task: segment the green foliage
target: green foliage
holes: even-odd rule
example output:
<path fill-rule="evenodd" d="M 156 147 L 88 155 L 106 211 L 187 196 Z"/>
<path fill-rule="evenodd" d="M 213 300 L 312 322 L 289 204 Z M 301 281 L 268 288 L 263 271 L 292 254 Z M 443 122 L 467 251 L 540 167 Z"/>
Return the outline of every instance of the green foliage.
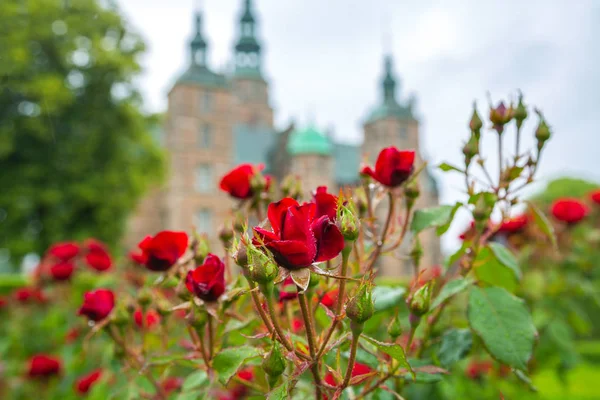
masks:
<path fill-rule="evenodd" d="M 448 368 L 465 357 L 471 349 L 473 341 L 471 332 L 467 329 L 453 329 L 442 335 L 441 344 L 438 353 L 438 358 L 440 363 L 444 368 Z"/>
<path fill-rule="evenodd" d="M 411 225 L 411 232 L 418 233 L 428 228 L 441 226 L 446 224 L 452 218 L 454 207 L 447 205 L 443 205 L 441 206 L 417 210 L 414 215 Z"/>
<path fill-rule="evenodd" d="M 61 240 L 97 237 L 114 247 L 124 231 L 126 218 L 151 183 L 162 176 L 163 156 L 150 131 L 160 123 L 156 117 L 146 117 L 141 110 L 141 99 L 132 82 L 140 70 L 138 59 L 145 47 L 140 38 L 126 26 L 122 17 L 117 11 L 100 6 L 97 0 L 70 2 L 43 0 L 7 0 L 0 3 L 0 15 L 4 16 L 0 29 L 0 76 L 2 80 L 0 101 L 0 170 L 11 172 L 0 174 L 0 243 L 10 250 L 14 265 L 27 252 L 40 253 L 52 243 Z"/>
<path fill-rule="evenodd" d="M 431 309 L 438 307 L 448 299 L 464 290 L 468 287 L 473 283 L 473 279 L 462 278 L 458 278 L 451 281 L 444 285 L 444 286 L 438 295 L 436 296 L 431 305 Z"/>
<path fill-rule="evenodd" d="M 523 301 L 502 288 L 492 287 L 481 289 L 473 286 L 470 293 L 468 309 L 468 316 L 471 327 L 482 340 L 490 353 L 498 360 L 515 368 L 526 370 L 528 362 L 532 355 L 534 342 L 537 333 L 530 315 Z"/>
<path fill-rule="evenodd" d="M 260 354 L 258 348 L 247 346 L 240 346 L 240 347 L 224 349 L 216 355 L 213 361 L 213 367 L 219 376 L 219 380 L 224 384 L 228 383 L 229 381 L 236 373 L 247 359 L 258 357 Z"/>

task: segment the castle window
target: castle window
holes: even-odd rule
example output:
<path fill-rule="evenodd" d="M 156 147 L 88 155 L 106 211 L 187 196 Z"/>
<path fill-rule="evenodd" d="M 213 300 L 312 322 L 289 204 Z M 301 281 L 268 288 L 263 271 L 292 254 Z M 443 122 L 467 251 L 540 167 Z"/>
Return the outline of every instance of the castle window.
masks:
<path fill-rule="evenodd" d="M 209 193 L 213 191 L 213 176 L 212 169 L 211 165 L 207 164 L 201 164 L 196 167 L 195 186 L 196 191 L 200 193 Z"/>
<path fill-rule="evenodd" d="M 202 208 L 197 211 L 194 217 L 194 224 L 199 233 L 203 233 L 212 234 L 213 228 L 213 214 L 211 209 L 207 208 Z"/>
<path fill-rule="evenodd" d="M 212 126 L 209 124 L 203 124 L 200 128 L 199 132 L 198 133 L 198 147 L 201 148 L 208 149 L 206 148 L 211 148 L 213 143 L 212 130 Z"/>
<path fill-rule="evenodd" d="M 408 134 L 407 129 L 405 126 L 401 126 L 399 131 L 400 139 L 402 140 L 406 140 L 408 138 Z"/>
<path fill-rule="evenodd" d="M 203 93 L 202 98 L 201 104 L 202 110 L 204 113 L 208 113 L 212 111 L 213 105 L 213 101 L 212 94 L 207 91 Z"/>

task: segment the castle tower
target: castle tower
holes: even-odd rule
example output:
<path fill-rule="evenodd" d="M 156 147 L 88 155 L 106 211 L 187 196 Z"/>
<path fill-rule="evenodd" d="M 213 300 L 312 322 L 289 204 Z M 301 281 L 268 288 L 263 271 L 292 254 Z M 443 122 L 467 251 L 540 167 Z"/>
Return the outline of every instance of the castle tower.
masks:
<path fill-rule="evenodd" d="M 262 69 L 262 47 L 256 36 L 257 22 L 254 14 L 251 0 L 244 0 L 244 8 L 239 19 L 239 37 L 234 47 L 235 63 L 235 69 L 232 81 L 234 97 L 236 104 L 236 120 L 240 123 L 273 128 L 273 111 L 269 103 L 268 84 L 264 77 Z"/>
<path fill-rule="evenodd" d="M 381 149 L 390 146 L 395 146 L 400 149 L 413 149 L 417 152 L 416 165 L 421 165 L 423 161 L 420 151 L 419 138 L 419 123 L 413 113 L 413 99 L 404 104 L 397 98 L 397 83 L 393 69 L 393 60 L 390 54 L 384 57 L 384 73 L 381 83 L 381 102 L 369 114 L 364 124 L 364 140 L 362 150 L 371 164 L 374 164 Z M 412 239 L 408 234 L 402 247 L 392 254 L 382 258 L 379 266 L 382 276 L 410 276 L 412 267 L 409 261 L 401 261 L 397 259 L 406 256 L 410 249 Z M 429 230 L 420 234 L 419 238 L 424 249 L 424 256 L 421 262 L 421 268 L 426 268 L 440 262 L 441 253 L 439 240 L 434 231 Z M 438 195 L 437 186 L 432 176 L 425 170 L 420 174 L 419 183 L 421 194 L 416 204 L 416 208 L 430 207 L 438 204 Z M 382 214 L 387 208 L 387 204 L 381 204 Z M 378 215 L 379 218 L 385 218 L 385 215 Z"/>
<path fill-rule="evenodd" d="M 232 105 L 231 91 L 226 77 L 211 70 L 208 61 L 208 45 L 202 32 L 202 15 L 198 12 L 195 17 L 194 35 L 189 44 L 189 55 L 188 68 L 178 79 L 168 95 L 168 105 L 165 144 L 170 157 L 170 176 L 167 187 L 166 202 L 167 214 L 165 229 L 189 231 L 193 226 L 200 232 L 206 233 L 215 239 L 219 222 L 225 220 L 230 204 L 218 190 L 218 180 L 232 165 L 232 122 L 230 116 Z"/>
<path fill-rule="evenodd" d="M 292 132 L 287 147 L 287 151 L 291 156 L 291 161 L 290 173 L 294 174 L 301 177 L 304 193 L 307 196 L 319 186 L 323 185 L 327 185 L 331 191 L 334 191 L 334 160 L 332 156 L 333 147 L 330 139 L 311 125 L 305 129 Z"/>

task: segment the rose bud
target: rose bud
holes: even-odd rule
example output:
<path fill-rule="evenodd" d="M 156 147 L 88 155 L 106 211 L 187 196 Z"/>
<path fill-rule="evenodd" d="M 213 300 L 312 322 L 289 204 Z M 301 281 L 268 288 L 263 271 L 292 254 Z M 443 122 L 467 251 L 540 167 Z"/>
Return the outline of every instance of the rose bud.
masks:
<path fill-rule="evenodd" d="M 225 247 L 230 247 L 231 241 L 233 239 L 234 233 L 233 229 L 230 227 L 223 225 L 219 231 L 219 238 Z"/>
<path fill-rule="evenodd" d="M 589 210 L 587 206 L 577 199 L 573 198 L 562 198 L 564 199 L 559 199 L 554 202 L 551 207 L 551 212 L 556 219 L 567 224 L 572 225 L 581 221 L 588 215 Z"/>
<path fill-rule="evenodd" d="M 297 201 L 291 198 L 285 198 L 269 205 L 267 213 L 271 226 L 271 231 L 258 227 L 253 228 L 257 236 L 252 240 L 255 246 L 268 250 L 272 253 L 275 260 L 279 265 L 290 270 L 305 268 L 316 262 L 328 261 L 340 254 L 344 247 L 344 239 L 338 227 L 325 215 L 316 217 L 316 205 L 312 203 L 306 203 L 300 206 Z"/>
<path fill-rule="evenodd" d="M 224 276 L 225 266 L 221 259 L 217 256 L 212 254 L 208 254 L 203 264 L 187 274 L 185 282 L 188 291 L 204 301 L 209 302 L 215 302 L 225 291 L 225 281 Z"/>
<path fill-rule="evenodd" d="M 349 206 L 345 205 L 340 205 L 337 219 L 339 228 L 345 240 L 351 242 L 355 241 L 358 238 L 360 222 L 356 215 Z"/>
<path fill-rule="evenodd" d="M 130 325 L 131 319 L 131 312 L 130 307 L 125 307 L 122 305 L 120 305 L 115 307 L 115 308 L 111 315 L 111 322 L 115 325 L 120 327 L 124 327 Z"/>
<path fill-rule="evenodd" d="M 242 241 L 240 241 L 237 245 L 237 249 L 233 254 L 234 261 L 235 261 L 238 266 L 245 269 L 248 265 L 248 256 L 246 247 Z"/>
<path fill-rule="evenodd" d="M 273 341 L 272 347 L 270 351 L 264 358 L 262 363 L 262 367 L 265 372 L 269 377 L 270 384 L 273 386 L 279 376 L 282 375 L 286 368 L 286 362 L 281 350 L 281 346 L 278 341 Z"/>
<path fill-rule="evenodd" d="M 402 327 L 398 315 L 395 315 L 394 317 L 388 326 L 387 331 L 391 338 L 393 342 L 394 341 L 402 334 Z"/>
<path fill-rule="evenodd" d="M 526 214 L 521 215 L 506 219 L 503 221 L 498 229 L 498 232 L 508 234 L 521 232 L 527 224 L 529 219 Z"/>
<path fill-rule="evenodd" d="M 102 375 L 102 369 L 97 369 L 88 374 L 83 376 L 76 380 L 75 385 L 75 390 L 80 394 L 84 394 L 88 393 L 93 384 L 94 384 L 100 379 Z"/>
<path fill-rule="evenodd" d="M 16 300 L 21 303 L 27 303 L 30 301 L 35 301 L 39 303 L 43 303 L 47 301 L 47 299 L 41 289 L 33 287 L 26 287 L 24 288 L 20 288 L 16 290 L 13 294 Z"/>
<path fill-rule="evenodd" d="M 52 356 L 44 354 L 37 354 L 32 357 L 29 362 L 28 372 L 28 376 L 34 378 L 47 378 L 51 376 L 58 375 L 62 369 L 62 365 L 61 360 Z"/>
<path fill-rule="evenodd" d="M 480 131 L 483 126 L 483 123 L 477 112 L 476 105 L 474 102 L 473 107 L 473 111 L 472 116 L 469 123 L 469 127 L 472 132 L 477 136 L 479 136 Z"/>
<path fill-rule="evenodd" d="M 106 271 L 110 269 L 112 265 L 112 261 L 109 253 L 107 248 L 105 244 L 97 240 L 93 239 L 90 239 L 84 243 L 84 247 L 86 248 L 87 252 L 85 256 L 85 260 L 88 266 L 97 271 L 101 272 Z"/>
<path fill-rule="evenodd" d="M 65 281 L 70 279 L 74 271 L 74 264 L 70 261 L 62 261 L 58 263 L 51 266 L 49 272 L 53 279 L 57 281 Z"/>
<path fill-rule="evenodd" d="M 283 180 L 281 184 L 281 191 L 283 196 L 292 198 L 297 199 L 302 196 L 302 191 L 301 180 L 297 176 L 291 175 L 287 175 Z"/>
<path fill-rule="evenodd" d="M 510 121 L 512 117 L 512 109 L 507 109 L 503 102 L 500 102 L 496 108 L 490 106 L 490 111 L 489 118 L 492 123 L 494 127 L 498 132 L 498 133 L 502 133 L 504 125 Z"/>
<path fill-rule="evenodd" d="M 0 297 L 0 310 L 4 308 L 8 303 L 6 299 L 7 298 L 5 298 L 1 296 Z"/>
<path fill-rule="evenodd" d="M 475 157 L 479 152 L 479 142 L 475 135 L 472 135 L 469 140 L 464 146 L 462 151 L 465 157 L 465 166 L 469 166 L 474 156 Z"/>
<path fill-rule="evenodd" d="M 513 116 L 516 122 L 518 128 L 520 128 L 525 119 L 529 116 L 528 115 L 527 109 L 523 101 L 523 96 L 521 92 L 519 96 L 519 101 L 517 106 L 513 113 Z"/>
<path fill-rule="evenodd" d="M 155 310 L 151 309 L 147 310 L 145 314 L 145 319 L 144 314 L 140 308 L 134 312 L 133 317 L 134 317 L 134 321 L 138 328 L 145 329 L 150 329 L 154 326 L 160 323 L 160 316 Z"/>
<path fill-rule="evenodd" d="M 138 304 L 144 308 L 151 304 L 153 300 L 152 291 L 148 288 L 142 288 L 139 292 L 137 298 L 137 300 Z"/>
<path fill-rule="evenodd" d="M 410 254 L 410 256 L 412 260 L 414 265 L 419 266 L 424 253 L 423 250 L 421 243 L 418 237 L 419 236 L 416 236 Z"/>
<path fill-rule="evenodd" d="M 257 248 L 253 244 L 249 244 L 246 249 L 248 257 L 248 277 L 256 283 L 265 285 L 271 283 L 278 276 L 278 268 L 270 253 L 267 251 L 262 251 Z"/>
<path fill-rule="evenodd" d="M 595 204 L 600 205 L 600 189 L 597 189 L 590 194 L 590 198 Z"/>
<path fill-rule="evenodd" d="M 148 270 L 161 272 L 167 270 L 172 267 L 185 252 L 188 245 L 188 235 L 184 232 L 163 231 L 154 236 L 148 236 L 137 245 L 142 250 L 142 254 L 132 254 L 131 257 L 138 263 L 144 265 Z"/>
<path fill-rule="evenodd" d="M 84 300 L 83 304 L 79 310 L 77 315 L 84 315 L 92 321 L 100 321 L 107 317 L 110 314 L 114 307 L 114 294 L 111 290 L 105 289 L 97 289 L 97 290 L 84 293 Z"/>
<path fill-rule="evenodd" d="M 257 174 L 260 178 L 260 171 L 265 167 L 262 165 L 254 166 L 251 164 L 241 164 L 226 174 L 220 181 L 220 189 L 226 192 L 231 196 L 237 199 L 243 200 L 252 198 L 256 189 L 261 188 L 266 184 L 263 177 L 262 180 L 255 178 Z M 253 182 L 255 186 L 253 187 Z"/>
<path fill-rule="evenodd" d="M 167 377 L 162 381 L 161 385 L 164 391 L 168 394 L 175 391 L 179 390 L 182 386 L 184 381 L 182 378 L 178 377 Z"/>
<path fill-rule="evenodd" d="M 352 321 L 351 328 L 353 332 L 362 332 L 363 324 L 373 316 L 374 312 L 374 304 L 372 296 L 372 289 L 370 285 L 366 283 L 362 283 L 354 297 L 349 300 L 346 307 L 346 314 L 351 321 Z"/>
<path fill-rule="evenodd" d="M 336 305 L 339 293 L 339 288 L 335 288 L 325 293 L 321 299 L 321 304 L 331 309 Z"/>
<path fill-rule="evenodd" d="M 361 171 L 361 174 L 370 176 L 383 185 L 391 188 L 399 186 L 408 179 L 414 169 L 415 152 L 411 150 L 401 151 L 392 146 L 384 149 L 380 152 L 375 165 L 375 170 L 368 166 L 364 166 Z"/>
<path fill-rule="evenodd" d="M 74 242 L 60 242 L 62 243 L 57 243 L 53 245 L 49 248 L 47 253 L 52 256 L 59 260 L 64 261 L 68 261 L 74 258 L 78 255 L 80 249 L 78 244 Z"/>
<path fill-rule="evenodd" d="M 549 127 L 546 122 L 544 117 L 540 111 L 536 110 L 537 113 L 540 119 L 540 121 L 535 133 L 535 136 L 538 142 L 538 150 L 541 150 L 545 143 L 551 136 L 551 132 Z"/>
<path fill-rule="evenodd" d="M 418 198 L 420 194 L 420 191 L 418 183 L 416 180 L 414 180 L 410 182 L 405 186 L 404 191 L 405 196 L 409 199 L 414 200 Z"/>
<path fill-rule="evenodd" d="M 431 285 L 432 287 L 431 281 L 426 284 L 422 286 L 415 292 L 410 300 L 409 304 L 409 308 L 412 314 L 418 317 L 420 317 L 428 312 L 429 310 L 431 299 Z"/>
<path fill-rule="evenodd" d="M 202 264 L 207 256 L 210 252 L 210 244 L 208 238 L 206 234 L 201 234 L 196 236 L 195 251 L 195 259 L 194 259 L 197 264 Z"/>

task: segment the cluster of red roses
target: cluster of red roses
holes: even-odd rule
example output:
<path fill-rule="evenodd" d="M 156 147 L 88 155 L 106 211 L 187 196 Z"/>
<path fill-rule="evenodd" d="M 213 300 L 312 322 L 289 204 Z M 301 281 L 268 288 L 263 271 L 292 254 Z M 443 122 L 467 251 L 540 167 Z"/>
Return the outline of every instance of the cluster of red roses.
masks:
<path fill-rule="evenodd" d="M 68 242 L 58 243 L 52 246 L 47 252 L 41 264 L 39 271 L 43 273 L 47 271 L 48 275 L 57 281 L 61 281 L 70 279 L 75 270 L 79 260 L 82 259 L 87 266 L 96 271 L 101 272 L 109 270 L 112 265 L 112 260 L 106 246 L 101 242 L 95 239 L 88 239 L 81 246 L 74 242 Z"/>

